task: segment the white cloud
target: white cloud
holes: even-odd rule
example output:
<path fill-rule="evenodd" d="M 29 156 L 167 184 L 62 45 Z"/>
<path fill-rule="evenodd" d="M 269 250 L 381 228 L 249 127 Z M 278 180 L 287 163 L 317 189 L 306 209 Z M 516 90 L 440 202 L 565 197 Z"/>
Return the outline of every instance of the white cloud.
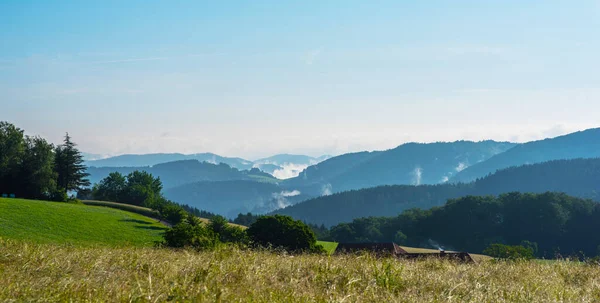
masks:
<path fill-rule="evenodd" d="M 322 196 L 327 196 L 332 195 L 333 191 L 333 188 L 331 184 L 327 184 L 322 186 L 321 193 Z"/>
<path fill-rule="evenodd" d="M 421 185 L 423 171 L 422 168 L 421 168 L 417 166 L 412 172 L 413 178 L 412 184 L 415 185 Z"/>
<path fill-rule="evenodd" d="M 458 172 L 460 172 L 468 167 L 468 165 L 466 163 L 462 162 L 460 162 L 455 169 Z"/>
<path fill-rule="evenodd" d="M 300 173 L 308 167 L 308 165 L 297 164 L 291 163 L 285 163 L 282 165 L 280 165 L 281 169 L 278 169 L 273 172 L 273 176 L 279 179 L 286 179 L 293 178 L 299 176 Z"/>
<path fill-rule="evenodd" d="M 274 201 L 275 199 L 276 205 L 273 206 L 277 209 L 284 208 L 292 204 L 285 198 L 296 196 L 301 194 L 301 192 L 297 190 L 292 190 L 294 191 L 283 191 L 279 193 L 272 193 L 272 197 Z"/>

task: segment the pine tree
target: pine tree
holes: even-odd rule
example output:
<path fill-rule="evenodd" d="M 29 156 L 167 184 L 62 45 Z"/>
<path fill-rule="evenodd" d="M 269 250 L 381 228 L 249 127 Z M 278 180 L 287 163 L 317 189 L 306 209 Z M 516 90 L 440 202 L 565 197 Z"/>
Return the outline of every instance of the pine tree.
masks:
<path fill-rule="evenodd" d="M 86 177 L 90 176 L 86 171 L 86 166 L 82 164 L 84 163 L 83 157 L 76 147 L 76 144 L 71 141 L 71 138 L 67 132 L 64 141 L 62 145 L 57 146 L 55 153 L 55 169 L 58 175 L 58 179 L 57 184 L 58 188 L 65 190 L 66 192 L 79 190 L 90 185 L 90 181 Z"/>

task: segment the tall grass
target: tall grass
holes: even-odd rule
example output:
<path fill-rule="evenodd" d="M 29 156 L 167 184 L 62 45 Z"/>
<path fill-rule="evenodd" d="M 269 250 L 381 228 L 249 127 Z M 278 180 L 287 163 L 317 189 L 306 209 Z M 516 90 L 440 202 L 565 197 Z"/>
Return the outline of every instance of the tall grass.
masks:
<path fill-rule="evenodd" d="M 393 259 L 378 259 L 368 255 L 358 256 L 351 255 L 337 256 L 304 255 L 296 256 L 259 251 L 248 251 L 232 248 L 203 252 L 149 248 L 78 247 L 52 244 L 32 244 L 11 240 L 0 240 L 0 301 L 45 301 L 49 302 L 68 301 L 145 302 L 180 301 L 211 302 L 596 302 L 600 301 L 600 267 L 565 261 L 549 263 L 531 262 L 484 262 L 476 264 L 464 264 L 441 260 L 401 261 Z"/>

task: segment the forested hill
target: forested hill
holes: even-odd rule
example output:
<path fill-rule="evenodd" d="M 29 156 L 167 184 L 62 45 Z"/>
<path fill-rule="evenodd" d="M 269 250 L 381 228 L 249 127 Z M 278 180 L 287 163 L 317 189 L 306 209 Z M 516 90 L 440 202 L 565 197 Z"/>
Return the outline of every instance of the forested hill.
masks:
<path fill-rule="evenodd" d="M 88 166 L 99 167 L 140 167 L 153 166 L 158 164 L 184 160 L 197 160 L 201 162 L 208 162 L 214 164 L 223 163 L 240 170 L 246 170 L 253 167 L 253 162 L 239 158 L 232 158 L 224 157 L 211 153 L 186 154 L 174 153 L 157 153 L 155 154 L 129 154 L 111 157 L 110 158 L 88 161 L 84 164 Z"/>
<path fill-rule="evenodd" d="M 560 160 L 506 169 L 471 183 L 412 186 L 405 185 L 383 186 L 339 193 L 310 200 L 276 211 L 274 213 L 285 214 L 309 223 L 322 224 L 329 226 L 342 222 L 348 222 L 356 218 L 372 216 L 395 216 L 404 210 L 417 207 L 423 209 L 443 205 L 448 199 L 471 195 L 480 195 L 497 194 L 516 191 L 527 192 L 540 192 L 553 191 L 562 192 L 579 197 L 589 198 L 598 200 L 600 196 L 600 159 L 588 159 Z"/>
<path fill-rule="evenodd" d="M 351 222 L 339 224 L 331 228 L 330 237 L 337 242 L 386 242 L 393 241 L 401 245 L 437 248 L 474 252 L 481 252 L 492 243 L 503 243 L 511 245 L 522 244 L 532 248 L 534 253 L 541 258 L 555 258 L 557 253 L 566 256 L 593 256 L 598 254 L 598 243 L 600 243 L 600 233 L 595 232 L 600 226 L 600 204 L 586 199 L 575 198 L 561 193 L 548 193 L 534 194 L 509 193 L 498 196 L 468 196 L 450 201 L 443 206 L 428 210 L 410 210 L 392 217 L 373 217 L 356 219 Z"/>
<path fill-rule="evenodd" d="M 484 162 L 479 163 L 465 169 L 451 178 L 450 182 L 469 182 L 495 172 L 500 169 L 527 164 L 531 164 L 554 160 L 584 158 L 591 158 L 600 157 L 600 128 L 596 128 L 578 132 L 550 139 L 531 142 L 519 145 L 503 153 L 497 155 Z"/>
<path fill-rule="evenodd" d="M 428 144 L 410 143 L 385 151 L 348 154 L 329 159 L 317 165 L 309 167 L 296 178 L 285 181 L 283 185 L 303 187 L 319 185 L 333 192 L 364 188 L 382 185 L 406 184 L 410 185 L 433 184 L 445 182 L 455 174 L 471 165 L 484 161 L 515 146 L 513 143 L 489 141 L 478 142 L 459 141 L 450 143 L 432 143 Z"/>
<path fill-rule="evenodd" d="M 196 182 L 164 190 L 164 195 L 169 199 L 195 207 L 229 217 L 234 218 L 237 214 L 251 212 L 257 214 L 261 214 L 305 200 L 308 198 L 299 191 L 286 191 L 274 183 L 258 182 L 243 180 L 232 180 L 228 181 L 208 182 Z"/>
<path fill-rule="evenodd" d="M 155 176 L 160 177 L 165 189 L 190 183 L 202 181 L 248 180 L 252 180 L 268 182 L 278 181 L 270 175 L 262 172 L 257 169 L 253 169 L 248 171 L 241 171 L 226 164 L 213 164 L 196 160 L 183 160 L 144 167 L 88 167 L 87 172 L 90 174 L 89 178 L 93 185 L 107 176 L 112 172 L 118 172 L 125 175 L 130 173 L 136 170 L 148 172 Z"/>

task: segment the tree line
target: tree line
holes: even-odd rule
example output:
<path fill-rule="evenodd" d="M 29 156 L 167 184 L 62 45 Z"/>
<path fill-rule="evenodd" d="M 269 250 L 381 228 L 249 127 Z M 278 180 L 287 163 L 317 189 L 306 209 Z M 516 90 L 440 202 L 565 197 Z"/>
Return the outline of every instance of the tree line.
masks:
<path fill-rule="evenodd" d="M 25 135 L 23 130 L 3 120 L 0 124 L 0 195 L 14 197 L 60 201 L 68 201 L 68 193 L 77 191 L 90 185 L 83 162 L 83 158 L 67 132 L 63 144 L 55 146 L 39 136 L 31 136 Z"/>
<path fill-rule="evenodd" d="M 351 222 L 339 224 L 330 229 L 329 239 L 340 242 L 388 242 L 393 241 L 401 245 L 420 247 L 440 248 L 480 253 L 493 244 L 518 245 L 526 247 L 535 247 L 535 255 L 539 257 L 552 258 L 558 255 L 576 255 L 595 256 L 600 254 L 600 234 L 594 232 L 600 227 L 600 204 L 590 200 L 572 197 L 562 193 L 554 193 L 550 192 L 539 194 L 513 192 L 496 196 L 468 196 L 450 200 L 443 206 L 426 210 L 410 209 L 394 217 L 369 217 L 356 219 Z"/>

